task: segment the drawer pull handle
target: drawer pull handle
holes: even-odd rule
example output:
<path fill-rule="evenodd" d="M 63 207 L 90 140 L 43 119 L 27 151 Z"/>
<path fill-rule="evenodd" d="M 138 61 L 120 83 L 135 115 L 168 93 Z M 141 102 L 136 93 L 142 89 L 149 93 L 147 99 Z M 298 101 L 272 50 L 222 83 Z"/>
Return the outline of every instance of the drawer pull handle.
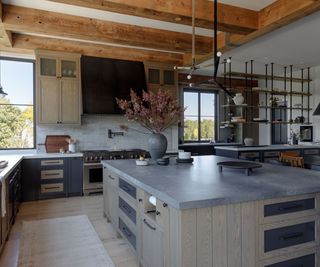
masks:
<path fill-rule="evenodd" d="M 61 161 L 43 161 L 44 164 L 61 164 Z"/>
<path fill-rule="evenodd" d="M 140 198 L 139 197 L 138 201 L 141 202 L 144 200 Z"/>
<path fill-rule="evenodd" d="M 115 180 L 115 178 L 110 175 L 107 176 L 112 180 Z"/>
<path fill-rule="evenodd" d="M 302 208 L 305 206 L 301 204 L 296 204 L 298 205 L 294 205 L 288 206 L 280 207 L 277 209 L 281 211 L 285 211 L 292 210 Z"/>
<path fill-rule="evenodd" d="M 155 231 L 156 229 L 156 227 L 151 226 L 146 220 L 145 218 L 143 221 L 150 229 Z"/>
<path fill-rule="evenodd" d="M 280 240 L 285 240 L 297 238 L 302 236 L 305 234 L 302 232 L 296 232 L 298 233 L 293 233 L 284 235 L 279 237 Z"/>
<path fill-rule="evenodd" d="M 163 203 L 163 207 L 167 207 L 169 205 L 167 203 Z"/>
<path fill-rule="evenodd" d="M 160 215 L 160 212 L 158 211 L 156 211 L 156 215 Z"/>
<path fill-rule="evenodd" d="M 55 187 L 44 187 L 45 190 L 50 189 L 61 189 L 61 187 L 57 186 L 53 186 Z"/>
<path fill-rule="evenodd" d="M 131 237 L 132 235 L 127 229 L 126 227 L 122 227 L 122 230 L 126 236 Z"/>
<path fill-rule="evenodd" d="M 48 176 L 60 175 L 60 173 L 46 173 L 43 175 Z"/>

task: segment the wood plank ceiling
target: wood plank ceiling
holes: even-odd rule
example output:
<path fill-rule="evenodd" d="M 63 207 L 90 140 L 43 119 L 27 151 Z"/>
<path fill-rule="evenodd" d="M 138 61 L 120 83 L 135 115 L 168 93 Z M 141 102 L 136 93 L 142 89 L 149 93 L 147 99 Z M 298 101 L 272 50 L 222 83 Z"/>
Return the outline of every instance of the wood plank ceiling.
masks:
<path fill-rule="evenodd" d="M 131 24 L 63 13 L 6 4 L 0 0 L 0 51 L 6 51 L 24 53 L 32 53 L 36 48 L 80 53 L 86 55 L 143 61 L 165 62 L 172 64 L 190 64 L 191 50 L 191 31 L 185 32 Z M 278 0 L 259 11 L 252 10 L 218 3 L 219 50 L 224 51 L 230 50 L 236 45 L 242 45 L 278 28 L 286 25 L 320 9 L 320 1 L 310 0 Z M 112 12 L 150 20 L 168 23 L 191 26 L 191 0 L 87 0 L 49 0 L 48 2 L 59 5 L 64 4 L 94 10 L 98 12 Z M 212 31 L 213 27 L 213 2 L 206 0 L 196 0 L 196 27 Z M 212 57 L 213 43 L 213 37 L 197 32 L 196 43 L 197 62 L 202 62 Z"/>

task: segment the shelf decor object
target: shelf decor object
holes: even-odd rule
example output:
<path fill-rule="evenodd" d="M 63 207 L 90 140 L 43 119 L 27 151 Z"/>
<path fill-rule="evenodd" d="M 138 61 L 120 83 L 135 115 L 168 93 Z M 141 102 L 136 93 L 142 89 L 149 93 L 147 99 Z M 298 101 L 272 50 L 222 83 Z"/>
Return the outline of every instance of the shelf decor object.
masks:
<path fill-rule="evenodd" d="M 169 93 L 161 89 L 159 89 L 156 93 L 143 91 L 142 97 L 138 96 L 132 89 L 130 92 L 130 100 L 115 99 L 121 110 L 125 111 L 125 116 L 129 121 L 133 121 L 139 123 L 143 127 L 148 130 L 151 134 L 148 141 L 149 151 L 152 159 L 156 161 L 158 159 L 163 157 L 167 149 L 167 139 L 163 133 L 165 130 L 178 123 L 185 109 L 178 104 L 178 100 L 174 99 Z"/>
<path fill-rule="evenodd" d="M 218 162 L 217 164 L 219 167 L 219 171 L 222 172 L 224 167 L 225 168 L 240 170 L 245 170 L 245 174 L 248 176 L 252 173 L 253 169 L 257 168 L 261 168 L 262 166 L 261 164 L 253 162 L 237 161 L 227 161 L 223 162 Z"/>

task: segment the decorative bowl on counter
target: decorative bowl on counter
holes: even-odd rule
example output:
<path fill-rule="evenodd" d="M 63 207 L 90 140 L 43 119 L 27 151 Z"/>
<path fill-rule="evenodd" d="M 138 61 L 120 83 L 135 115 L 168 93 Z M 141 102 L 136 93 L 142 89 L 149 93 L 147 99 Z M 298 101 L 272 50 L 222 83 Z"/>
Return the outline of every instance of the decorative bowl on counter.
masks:
<path fill-rule="evenodd" d="M 142 160 L 138 159 L 137 161 L 136 159 L 136 165 L 139 166 L 145 166 L 149 165 L 149 160 L 147 159 Z"/>

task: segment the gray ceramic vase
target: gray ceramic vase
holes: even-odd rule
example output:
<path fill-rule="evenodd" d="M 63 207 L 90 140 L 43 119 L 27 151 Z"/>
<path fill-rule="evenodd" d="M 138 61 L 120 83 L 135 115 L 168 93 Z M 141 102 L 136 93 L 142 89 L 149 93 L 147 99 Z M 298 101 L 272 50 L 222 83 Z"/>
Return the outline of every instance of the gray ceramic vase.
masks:
<path fill-rule="evenodd" d="M 158 133 L 154 133 L 150 135 L 148 141 L 148 150 L 153 160 L 156 160 L 163 157 L 165 155 L 167 148 L 167 139 L 165 135 Z"/>

